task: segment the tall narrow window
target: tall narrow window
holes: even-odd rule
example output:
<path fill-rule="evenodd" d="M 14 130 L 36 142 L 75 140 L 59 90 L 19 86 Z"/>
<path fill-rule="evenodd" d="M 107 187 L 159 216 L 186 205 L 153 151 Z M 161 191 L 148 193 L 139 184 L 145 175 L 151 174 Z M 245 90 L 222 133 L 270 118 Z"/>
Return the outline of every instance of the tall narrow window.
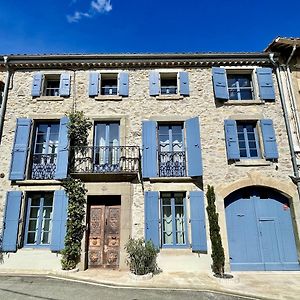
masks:
<path fill-rule="evenodd" d="M 179 124 L 173 125 L 159 125 L 158 129 L 159 145 L 159 172 L 160 176 L 165 177 L 176 177 L 185 176 L 185 157 L 183 137 L 183 125 Z"/>
<path fill-rule="evenodd" d="M 259 144 L 256 125 L 256 122 L 237 122 L 237 127 L 238 139 L 240 155 L 241 158 L 258 158 L 260 155 Z"/>
<path fill-rule="evenodd" d="M 33 179 L 53 179 L 55 173 L 56 167 L 57 152 L 59 132 L 59 123 L 41 123 L 36 126 L 35 135 L 33 154 L 32 172 L 31 177 Z"/>
<path fill-rule="evenodd" d="M 24 240 L 26 245 L 36 246 L 49 245 L 51 240 L 52 219 L 53 201 L 53 193 L 33 193 L 28 195 L 27 204 L 27 214 L 26 225 L 25 238 Z"/>
<path fill-rule="evenodd" d="M 162 219 L 162 246 L 181 246 L 186 245 L 186 228 L 185 205 L 185 194 L 178 192 L 171 193 L 165 192 L 161 194 L 161 203 L 162 211 L 161 209 Z"/>
<path fill-rule="evenodd" d="M 98 123 L 95 125 L 94 148 L 94 172 L 110 172 L 119 171 L 120 166 L 119 163 L 120 144 L 119 143 L 119 123 L 115 122 L 110 123 Z"/>

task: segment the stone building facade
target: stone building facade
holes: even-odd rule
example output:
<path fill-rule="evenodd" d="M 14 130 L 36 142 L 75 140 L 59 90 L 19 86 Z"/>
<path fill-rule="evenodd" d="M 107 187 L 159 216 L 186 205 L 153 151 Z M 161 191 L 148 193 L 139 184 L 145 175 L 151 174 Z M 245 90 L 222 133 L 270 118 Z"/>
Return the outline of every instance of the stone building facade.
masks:
<path fill-rule="evenodd" d="M 211 263 L 211 247 L 205 195 L 207 185 L 213 185 L 216 193 L 216 202 L 226 260 L 226 270 L 298 270 L 300 210 L 297 187 L 291 179 L 293 168 L 279 90 L 272 62 L 268 53 L 210 53 L 203 54 L 78 55 L 10 56 L 7 62 L 0 62 L 1 71 L 10 70 L 10 79 L 0 149 L 0 200 L 3 240 L 4 262 L 0 268 L 57 269 L 60 265 L 60 254 L 64 224 L 62 216 L 57 223 L 58 209 L 66 211 L 67 203 L 61 183 L 68 169 L 64 158 L 69 149 L 62 145 L 67 134 L 65 115 L 74 110 L 81 111 L 94 123 L 89 138 L 89 147 L 69 158 L 70 173 L 84 181 L 87 189 L 86 221 L 87 227 L 82 244 L 82 258 L 78 268 L 103 267 L 126 268 L 124 246 L 129 237 L 144 237 L 152 240 L 159 249 L 158 264 L 165 271 L 209 271 Z"/>

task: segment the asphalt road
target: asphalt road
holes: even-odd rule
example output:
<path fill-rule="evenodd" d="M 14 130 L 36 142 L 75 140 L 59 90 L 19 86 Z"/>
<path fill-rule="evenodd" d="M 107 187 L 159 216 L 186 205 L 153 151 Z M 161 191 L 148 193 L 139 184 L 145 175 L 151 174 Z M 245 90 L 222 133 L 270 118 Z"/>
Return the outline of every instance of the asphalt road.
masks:
<path fill-rule="evenodd" d="M 177 300 L 198 299 L 209 300 L 250 299 L 208 292 L 180 291 L 168 290 L 146 289 L 112 287 L 58 279 L 54 278 L 46 277 L 20 276 L 0 276 L 0 299 L 6 300 L 35 300 L 39 299 L 46 300 L 62 300 L 66 299 L 77 300 L 87 300 L 91 299 L 96 300 L 138 300 L 167 299 Z"/>

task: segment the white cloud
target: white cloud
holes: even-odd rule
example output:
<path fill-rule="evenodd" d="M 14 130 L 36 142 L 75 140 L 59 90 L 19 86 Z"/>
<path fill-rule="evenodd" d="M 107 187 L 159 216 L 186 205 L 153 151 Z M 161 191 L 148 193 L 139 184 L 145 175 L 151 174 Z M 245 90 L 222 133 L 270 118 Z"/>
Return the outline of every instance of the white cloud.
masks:
<path fill-rule="evenodd" d="M 69 23 L 72 23 L 77 22 L 83 18 L 83 17 L 87 17 L 90 18 L 99 13 L 106 13 L 111 11 L 112 9 L 111 0 L 97 0 L 95 1 L 91 1 L 90 3 L 90 7 L 88 11 L 89 12 L 81 12 L 77 11 L 72 15 L 68 15 L 66 16 Z M 76 3 L 76 0 L 73 0 L 73 3 Z"/>
<path fill-rule="evenodd" d="M 91 17 L 90 14 L 76 11 L 72 16 L 68 15 L 67 14 L 67 19 L 69 23 L 72 23 L 77 22 L 84 17 Z"/>
<path fill-rule="evenodd" d="M 99 0 L 95 1 L 92 1 L 91 4 L 92 9 L 100 13 L 103 12 L 108 12 L 112 10 L 112 6 L 110 0 Z"/>

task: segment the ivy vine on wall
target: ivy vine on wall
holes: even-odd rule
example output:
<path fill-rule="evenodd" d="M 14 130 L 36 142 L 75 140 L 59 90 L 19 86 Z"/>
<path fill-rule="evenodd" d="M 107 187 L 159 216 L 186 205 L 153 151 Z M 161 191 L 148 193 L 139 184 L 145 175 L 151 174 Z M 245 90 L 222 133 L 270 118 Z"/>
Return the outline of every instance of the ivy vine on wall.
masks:
<path fill-rule="evenodd" d="M 61 263 L 64 270 L 69 270 L 74 269 L 80 260 L 81 248 L 81 243 L 85 228 L 84 221 L 85 213 L 86 195 L 87 191 L 84 184 L 80 179 L 75 179 L 70 176 L 65 180 L 63 180 L 62 184 L 68 196 L 68 210 L 67 227 L 65 239 L 65 248 L 61 251 L 62 257 Z M 88 134 L 93 124 L 84 115 L 83 111 L 75 111 L 67 115 L 69 119 L 68 128 L 68 136 L 70 143 L 71 149 L 83 147 L 87 146 Z M 70 155 L 74 154 L 71 150 Z"/>

